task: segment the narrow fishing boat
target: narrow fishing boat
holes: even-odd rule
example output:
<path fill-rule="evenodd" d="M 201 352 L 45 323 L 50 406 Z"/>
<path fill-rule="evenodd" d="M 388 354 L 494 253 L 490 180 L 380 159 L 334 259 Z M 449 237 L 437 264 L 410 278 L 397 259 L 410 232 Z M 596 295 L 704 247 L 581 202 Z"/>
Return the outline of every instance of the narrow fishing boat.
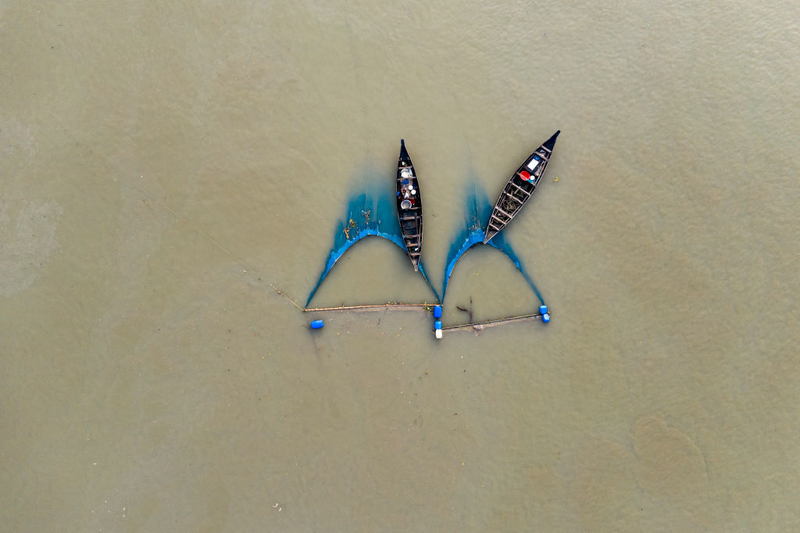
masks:
<path fill-rule="evenodd" d="M 419 270 L 423 233 L 422 205 L 417 177 L 410 157 L 405 147 L 404 140 L 401 140 L 401 148 L 398 162 L 396 186 L 397 190 L 397 210 L 402 236 L 407 252 L 415 271 Z"/>
<path fill-rule="evenodd" d="M 488 242 L 508 224 L 519 212 L 532 195 L 540 181 L 547 166 L 560 130 L 559 130 L 540 146 L 530 155 L 510 178 L 499 197 L 487 224 L 485 233 L 484 244 Z"/>

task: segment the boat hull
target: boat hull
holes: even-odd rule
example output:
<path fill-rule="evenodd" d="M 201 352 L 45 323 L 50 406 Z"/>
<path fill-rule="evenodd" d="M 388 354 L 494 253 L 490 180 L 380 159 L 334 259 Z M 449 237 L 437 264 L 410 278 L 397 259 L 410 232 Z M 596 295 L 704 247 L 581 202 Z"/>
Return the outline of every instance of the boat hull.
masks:
<path fill-rule="evenodd" d="M 401 140 L 401 148 L 398 163 L 396 185 L 397 212 L 402 236 L 407 252 L 415 271 L 419 270 L 421 256 L 423 233 L 423 226 L 422 205 L 419 184 L 414 167 L 403 140 Z"/>
<path fill-rule="evenodd" d="M 509 223 L 521 210 L 528 201 L 538 186 L 549 162 L 557 138 L 561 130 L 559 130 L 532 153 L 526 159 L 507 182 L 497 201 L 487 224 L 483 243 L 487 243 Z"/>

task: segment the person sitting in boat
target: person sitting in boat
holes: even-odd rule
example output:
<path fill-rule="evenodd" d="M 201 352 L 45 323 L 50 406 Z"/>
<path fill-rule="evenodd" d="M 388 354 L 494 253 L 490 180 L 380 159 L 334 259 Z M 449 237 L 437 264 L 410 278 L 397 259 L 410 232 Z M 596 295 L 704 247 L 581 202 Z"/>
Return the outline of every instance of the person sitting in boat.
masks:
<path fill-rule="evenodd" d="M 412 184 L 408 180 L 404 180 L 401 186 L 402 195 L 404 199 L 409 199 L 414 196 L 416 192 Z"/>

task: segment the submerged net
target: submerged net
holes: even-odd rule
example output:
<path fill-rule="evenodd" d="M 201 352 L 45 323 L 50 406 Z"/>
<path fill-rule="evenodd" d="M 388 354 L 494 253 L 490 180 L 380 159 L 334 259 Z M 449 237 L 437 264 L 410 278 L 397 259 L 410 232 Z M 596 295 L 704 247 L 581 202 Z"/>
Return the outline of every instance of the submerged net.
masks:
<path fill-rule="evenodd" d="M 306 306 L 308 306 L 319 288 L 338 260 L 355 244 L 366 237 L 375 236 L 384 238 L 394 243 L 406 252 L 397 216 L 395 201 L 391 191 L 388 187 L 378 192 L 371 191 L 368 186 L 365 192 L 355 194 L 349 200 L 344 219 L 339 222 L 334 236 L 333 245 L 318 281 L 308 296 Z M 459 259 L 474 246 L 483 244 L 485 225 L 491 215 L 492 207 L 485 193 L 472 186 L 472 193 L 466 196 L 464 227 L 457 232 L 448 252 L 441 298 L 431 283 L 422 263 L 418 264 L 420 272 L 438 300 L 443 302 L 450 277 Z M 517 268 L 542 304 L 544 300 L 529 274 L 512 248 L 503 238 L 503 234 L 499 233 L 487 244 L 504 253 Z"/>
<path fill-rule="evenodd" d="M 344 219 L 337 225 L 332 248 L 319 279 L 307 299 L 306 306 L 310 303 L 318 289 L 338 259 L 355 244 L 364 238 L 371 236 L 382 237 L 394 243 L 406 252 L 397 216 L 395 201 L 391 194 L 391 189 L 387 188 L 378 192 L 368 191 L 356 194 L 349 200 Z M 438 300 L 438 294 L 431 284 L 421 262 L 418 268 Z"/>
<path fill-rule="evenodd" d="M 482 245 L 486 227 L 493 208 L 484 192 L 478 190 L 478 186 L 473 186 L 472 194 L 466 195 L 464 227 L 458 231 L 451 244 L 446 263 L 442 292 L 442 301 L 446 296 L 447 286 L 451 275 L 459 259 L 470 249 L 476 245 Z M 545 304 L 542 296 L 529 274 L 512 248 L 504 239 L 501 231 L 487 244 L 504 253 L 512 262 L 520 272 L 539 300 L 541 304 Z"/>

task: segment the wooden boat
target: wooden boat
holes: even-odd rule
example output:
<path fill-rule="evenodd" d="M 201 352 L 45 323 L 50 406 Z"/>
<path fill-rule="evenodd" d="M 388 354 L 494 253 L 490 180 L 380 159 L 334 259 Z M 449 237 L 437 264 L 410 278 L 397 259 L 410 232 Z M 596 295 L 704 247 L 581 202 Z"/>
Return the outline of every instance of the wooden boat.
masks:
<path fill-rule="evenodd" d="M 401 148 L 398 162 L 396 186 L 397 192 L 397 211 L 403 239 L 407 252 L 415 271 L 419 270 L 423 233 L 422 205 L 418 180 L 410 157 L 405 147 L 404 140 L 401 140 Z"/>
<path fill-rule="evenodd" d="M 519 212 L 532 195 L 541 180 L 547 166 L 560 130 L 559 130 L 540 146 L 528 157 L 507 182 L 497 201 L 486 227 L 484 243 L 487 243 L 509 223 Z"/>

